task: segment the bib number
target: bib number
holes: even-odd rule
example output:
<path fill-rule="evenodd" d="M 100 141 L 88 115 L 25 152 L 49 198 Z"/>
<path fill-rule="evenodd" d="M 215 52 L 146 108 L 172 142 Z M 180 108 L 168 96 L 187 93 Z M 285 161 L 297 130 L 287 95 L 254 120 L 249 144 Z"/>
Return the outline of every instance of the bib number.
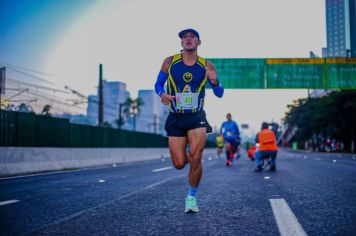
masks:
<path fill-rule="evenodd" d="M 196 109 L 198 106 L 198 93 L 177 93 L 176 96 L 176 108 L 179 109 Z"/>

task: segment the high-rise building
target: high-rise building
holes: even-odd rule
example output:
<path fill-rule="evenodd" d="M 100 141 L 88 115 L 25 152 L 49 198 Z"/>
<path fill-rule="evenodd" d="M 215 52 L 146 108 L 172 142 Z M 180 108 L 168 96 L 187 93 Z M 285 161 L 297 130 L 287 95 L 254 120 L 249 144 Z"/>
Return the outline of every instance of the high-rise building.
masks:
<path fill-rule="evenodd" d="M 129 94 L 126 90 L 126 83 L 118 82 L 111 82 L 103 81 L 103 91 L 104 97 L 103 95 L 104 105 L 104 119 L 103 117 L 104 122 L 114 123 L 119 117 L 119 106 L 124 103 L 129 96 Z M 97 95 L 90 95 L 88 98 L 87 116 L 91 120 L 97 124 L 98 112 L 98 102 L 99 100 Z"/>
<path fill-rule="evenodd" d="M 355 0 L 326 0 L 326 15 L 327 37 L 327 57 L 349 57 L 351 54 L 351 46 L 355 46 L 350 44 L 355 41 L 355 30 L 350 27 L 355 25 Z M 355 50 L 355 48 L 352 49 Z"/>
<path fill-rule="evenodd" d="M 140 108 L 140 112 L 136 118 L 136 131 L 146 132 L 153 133 L 161 134 L 165 134 L 164 127 L 165 121 L 168 114 L 167 107 L 162 104 L 161 100 L 154 90 L 139 90 L 138 94 L 138 98 L 139 98 L 143 101 L 143 105 Z"/>
<path fill-rule="evenodd" d="M 349 9 L 350 7 L 350 27 L 351 45 L 351 57 L 355 58 L 356 56 L 356 0 L 349 0 L 350 2 Z"/>

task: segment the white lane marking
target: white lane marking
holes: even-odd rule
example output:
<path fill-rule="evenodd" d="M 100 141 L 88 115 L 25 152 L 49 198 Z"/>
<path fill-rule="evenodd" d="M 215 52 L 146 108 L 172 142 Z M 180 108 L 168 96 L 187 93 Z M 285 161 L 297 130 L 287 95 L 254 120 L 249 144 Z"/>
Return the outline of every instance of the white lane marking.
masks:
<path fill-rule="evenodd" d="M 287 236 L 291 235 L 296 236 L 305 236 L 307 235 L 289 206 L 285 200 L 286 199 L 280 198 L 278 199 L 269 199 L 273 212 L 274 216 L 276 220 L 279 231 L 281 236 Z"/>
<path fill-rule="evenodd" d="M 265 176 L 264 179 L 266 179 L 266 180 L 271 178 L 269 176 Z"/>
<path fill-rule="evenodd" d="M 5 205 L 11 204 L 14 203 L 21 201 L 19 200 L 6 200 L 8 201 L 4 201 L 0 202 L 0 206 Z"/>
<path fill-rule="evenodd" d="M 152 170 L 152 172 L 158 172 L 168 170 L 174 168 L 170 166 L 167 167 L 165 167 Z"/>
<path fill-rule="evenodd" d="M 81 215 L 87 212 L 94 211 L 94 210 L 117 202 L 127 198 L 132 197 L 131 196 L 150 189 L 175 179 L 181 178 L 186 176 L 186 174 L 182 174 L 177 176 L 176 176 L 157 182 L 142 188 L 129 193 L 123 195 L 118 198 L 105 202 L 96 206 L 90 207 L 88 208 L 68 216 L 61 218 L 50 223 L 42 226 L 38 228 L 33 229 L 30 231 L 25 233 L 25 235 L 28 234 L 35 233 L 33 232 L 39 231 L 48 227 L 62 223 L 70 220 L 80 216 Z"/>
<path fill-rule="evenodd" d="M 336 161 L 337 160 L 333 160 L 334 164 Z"/>
<path fill-rule="evenodd" d="M 15 176 L 5 177 L 1 177 L 0 180 L 16 179 L 21 178 L 29 177 L 33 177 L 47 175 L 51 175 L 67 173 L 77 172 L 94 170 L 105 169 L 110 167 L 108 166 L 101 166 L 97 167 L 91 167 L 83 168 L 72 170 L 63 170 L 47 172 L 34 174 L 21 175 Z"/>
<path fill-rule="evenodd" d="M 97 182 L 101 183 L 105 183 L 106 181 L 103 179 L 101 179 Z"/>

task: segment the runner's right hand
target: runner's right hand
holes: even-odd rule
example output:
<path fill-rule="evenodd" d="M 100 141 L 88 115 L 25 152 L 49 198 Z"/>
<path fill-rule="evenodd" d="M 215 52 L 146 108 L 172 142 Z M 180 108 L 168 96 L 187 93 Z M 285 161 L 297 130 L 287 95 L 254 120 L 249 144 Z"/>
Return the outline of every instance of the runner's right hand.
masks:
<path fill-rule="evenodd" d="M 170 95 L 166 93 L 163 93 L 161 96 L 161 101 L 164 105 L 168 105 L 169 103 L 175 99 L 175 96 Z"/>

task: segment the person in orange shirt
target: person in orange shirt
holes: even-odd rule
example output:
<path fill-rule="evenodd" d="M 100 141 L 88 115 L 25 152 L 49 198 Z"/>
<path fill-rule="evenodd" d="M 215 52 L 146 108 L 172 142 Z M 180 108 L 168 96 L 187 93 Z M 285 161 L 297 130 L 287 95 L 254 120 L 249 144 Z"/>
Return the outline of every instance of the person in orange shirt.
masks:
<path fill-rule="evenodd" d="M 253 160 L 254 162 L 255 158 L 256 146 L 254 145 L 252 145 L 248 150 L 247 152 L 248 156 L 252 162 Z"/>
<path fill-rule="evenodd" d="M 271 160 L 270 167 L 269 171 L 275 171 L 276 169 L 276 160 L 278 148 L 276 141 L 275 133 L 270 129 L 268 123 L 264 122 L 262 124 L 261 131 L 257 134 L 256 139 L 256 146 L 258 147 L 255 153 L 255 158 L 257 166 L 255 170 L 257 172 L 261 172 L 263 169 L 262 165 L 263 161 L 263 159 L 267 157 L 271 157 Z"/>

